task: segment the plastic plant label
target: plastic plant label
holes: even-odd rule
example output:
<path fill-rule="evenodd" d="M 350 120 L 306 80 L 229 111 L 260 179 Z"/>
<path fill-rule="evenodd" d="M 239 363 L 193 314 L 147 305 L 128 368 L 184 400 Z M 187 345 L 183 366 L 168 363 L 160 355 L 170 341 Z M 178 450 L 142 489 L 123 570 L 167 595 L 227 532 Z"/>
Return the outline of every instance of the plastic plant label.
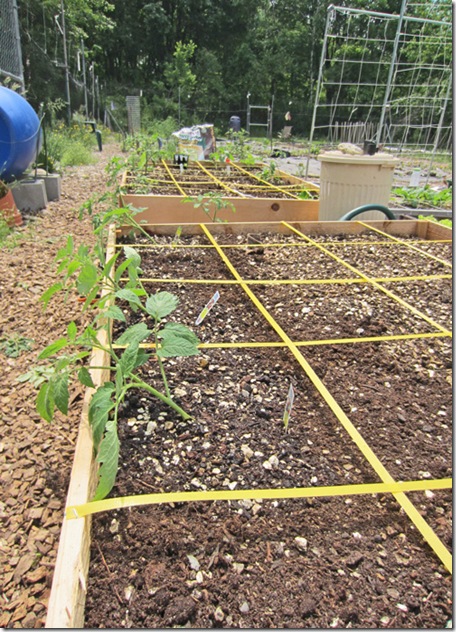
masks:
<path fill-rule="evenodd" d="M 420 183 L 421 171 L 420 169 L 414 169 L 411 175 L 409 186 L 412 187 L 418 187 Z"/>
<path fill-rule="evenodd" d="M 195 322 L 195 325 L 199 325 L 202 322 L 209 312 L 214 306 L 216 304 L 220 297 L 219 291 L 216 291 L 212 297 L 203 309 Z"/>
<path fill-rule="evenodd" d="M 291 413 L 294 401 L 295 396 L 293 386 L 294 385 L 290 384 L 284 411 L 283 422 L 285 430 L 286 431 L 288 430 L 288 426 Z"/>

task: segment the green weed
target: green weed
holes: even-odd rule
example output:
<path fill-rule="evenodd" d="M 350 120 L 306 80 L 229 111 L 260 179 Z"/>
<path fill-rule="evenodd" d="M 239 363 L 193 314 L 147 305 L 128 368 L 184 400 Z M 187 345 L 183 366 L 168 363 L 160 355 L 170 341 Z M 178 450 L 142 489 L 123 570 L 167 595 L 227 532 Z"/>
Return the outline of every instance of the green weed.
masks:
<path fill-rule="evenodd" d="M 17 334 L 13 333 L 12 335 L 3 336 L 0 340 L 0 349 L 7 357 L 16 358 L 20 356 L 23 352 L 30 351 L 34 343 L 33 339 Z"/>

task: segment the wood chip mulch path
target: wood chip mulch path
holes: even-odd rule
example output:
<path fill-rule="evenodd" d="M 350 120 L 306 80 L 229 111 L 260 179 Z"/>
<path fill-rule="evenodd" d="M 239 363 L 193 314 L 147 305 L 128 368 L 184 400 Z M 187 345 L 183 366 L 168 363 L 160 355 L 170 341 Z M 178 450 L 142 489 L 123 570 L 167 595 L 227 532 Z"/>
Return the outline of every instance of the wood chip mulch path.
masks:
<path fill-rule="evenodd" d="M 72 296 L 66 303 L 60 299 L 52 300 L 45 312 L 39 299 L 45 289 L 57 281 L 54 259 L 58 250 L 64 245 L 69 234 L 73 235 L 75 244 L 90 243 L 92 233 L 90 217 L 78 218 L 79 206 L 94 193 L 104 191 L 106 187 L 106 166 L 110 158 L 120 151 L 113 145 L 106 145 L 101 153 L 94 153 L 95 164 L 67 169 L 62 178 L 62 194 L 60 200 L 48 203 L 47 208 L 28 218 L 0 250 L 0 341 L 20 336 L 33 340 L 30 351 L 22 351 L 18 357 L 10 357 L 0 349 L 1 376 L 0 395 L 0 627 L 19 628 L 37 628 L 44 627 L 66 496 L 82 404 L 82 389 L 71 392 L 72 407 L 68 417 L 58 414 L 54 422 L 49 424 L 41 419 L 35 409 L 36 391 L 31 384 L 18 382 L 17 378 L 33 366 L 40 351 L 53 340 L 65 334 L 69 321 L 82 322 L 81 304 Z"/>

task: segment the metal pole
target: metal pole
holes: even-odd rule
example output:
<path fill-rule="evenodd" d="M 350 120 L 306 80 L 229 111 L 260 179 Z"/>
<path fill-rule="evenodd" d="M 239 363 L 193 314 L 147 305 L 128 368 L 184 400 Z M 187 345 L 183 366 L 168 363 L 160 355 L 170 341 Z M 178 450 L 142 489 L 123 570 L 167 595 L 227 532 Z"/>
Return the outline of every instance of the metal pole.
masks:
<path fill-rule="evenodd" d="M 181 120 L 181 88 L 182 87 L 178 86 L 178 124 L 180 128 Z"/>
<path fill-rule="evenodd" d="M 367 10 L 363 9 L 356 9 L 349 7 L 344 7 L 332 5 L 328 9 L 330 8 L 341 13 L 348 13 L 368 15 L 375 17 L 381 18 L 396 19 L 401 16 L 397 14 L 391 14 L 374 11 Z M 408 16 L 404 16 L 405 21 L 417 22 L 422 23 L 438 25 L 448 25 L 448 22 L 441 21 L 428 19 L 418 17 Z"/>
<path fill-rule="evenodd" d="M 94 64 L 93 62 L 91 66 L 92 78 L 92 119 L 95 120 L 95 73 Z"/>
<path fill-rule="evenodd" d="M 427 175 L 426 179 L 425 184 L 427 184 L 430 176 L 430 172 L 432 168 L 438 146 L 440 140 L 441 132 L 445 115 L 452 88 L 452 72 L 450 72 L 449 80 L 447 89 L 439 121 L 438 128 L 436 134 L 432 156 L 428 169 Z"/>
<path fill-rule="evenodd" d="M 326 54 L 329 26 L 334 10 L 334 5 L 329 5 L 327 12 L 327 16 L 323 44 L 321 53 L 319 73 L 316 90 L 314 108 L 312 118 L 309 140 L 309 151 L 307 157 L 305 177 L 309 176 L 308 175 L 310 156 L 310 148 L 313 138 L 316 119 L 316 114 L 319 102 L 319 97 L 321 88 L 324 62 Z"/>
<path fill-rule="evenodd" d="M 86 72 L 85 53 L 84 42 L 82 38 L 81 40 L 82 63 L 83 77 L 84 91 L 85 115 L 87 119 L 89 118 L 88 105 L 88 97 L 86 79 Z"/>
<path fill-rule="evenodd" d="M 387 107 L 390 107 L 389 100 L 391 93 L 391 88 L 399 43 L 407 0 L 402 0 L 402 4 L 397 26 L 391 62 L 389 69 L 386 88 L 379 122 L 376 137 L 376 144 L 378 145 L 381 141 L 383 134 L 383 130 Z"/>
<path fill-rule="evenodd" d="M 17 76 L 11 75 L 11 77 L 19 82 L 21 86 L 20 91 L 23 94 L 25 91 L 25 84 L 23 72 L 22 50 L 21 46 L 19 25 L 18 14 L 18 9 L 16 0 L 13 0 L 13 19 L 15 35 L 16 43 L 16 53 L 18 57 L 18 70 L 21 75 Z"/>
<path fill-rule="evenodd" d="M 271 141 L 271 151 L 272 149 L 272 144 L 273 124 L 273 117 L 274 101 L 275 95 L 272 95 L 271 104 L 270 109 L 268 109 L 269 119 L 269 130 L 268 128 L 269 137 Z"/>
<path fill-rule="evenodd" d="M 250 134 L 250 123 L 251 119 L 250 104 L 250 91 L 247 95 L 247 115 L 246 128 L 247 134 L 251 135 Z"/>
<path fill-rule="evenodd" d="M 65 21 L 65 15 L 64 0 L 61 0 L 62 26 L 63 46 L 65 77 L 66 102 L 67 104 L 67 122 L 69 126 L 71 123 L 71 106 L 70 93 L 69 72 L 67 52 L 66 34 Z"/>

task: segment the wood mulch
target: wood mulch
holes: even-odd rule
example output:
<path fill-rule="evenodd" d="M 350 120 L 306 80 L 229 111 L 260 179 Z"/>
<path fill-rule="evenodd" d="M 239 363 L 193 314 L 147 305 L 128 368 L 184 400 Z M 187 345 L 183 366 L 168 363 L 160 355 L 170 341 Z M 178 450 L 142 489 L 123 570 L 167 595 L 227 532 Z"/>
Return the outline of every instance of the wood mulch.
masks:
<path fill-rule="evenodd" d="M 95 164 L 68 169 L 62 179 L 62 194 L 59 201 L 50 202 L 46 209 L 28 217 L 24 214 L 24 221 L 0 252 L 0 339 L 9 339 L 19 336 L 33 340 L 30 351 L 22 351 L 18 357 L 10 357 L 0 350 L 2 373 L 0 393 L 0 583 L 2 587 L 0 601 L 0 627 L 23 628 L 38 628 L 44 626 L 60 531 L 82 404 L 82 389 L 71 392 L 73 404 L 68 418 L 59 414 L 51 425 L 43 421 L 35 410 L 36 390 L 28 383 L 18 383 L 17 378 L 33 366 L 40 351 L 48 344 L 64 334 L 69 321 L 81 322 L 81 307 L 76 297 L 70 297 L 67 302 L 52 300 L 45 312 L 39 299 L 44 290 L 57 281 L 54 258 L 69 234 L 73 235 L 75 244 L 90 243 L 92 232 L 90 218 L 78 219 L 78 208 L 93 193 L 104 191 L 106 186 L 105 168 L 110 158 L 119 152 L 118 147 L 106 145 L 101 153 L 94 153 Z"/>

